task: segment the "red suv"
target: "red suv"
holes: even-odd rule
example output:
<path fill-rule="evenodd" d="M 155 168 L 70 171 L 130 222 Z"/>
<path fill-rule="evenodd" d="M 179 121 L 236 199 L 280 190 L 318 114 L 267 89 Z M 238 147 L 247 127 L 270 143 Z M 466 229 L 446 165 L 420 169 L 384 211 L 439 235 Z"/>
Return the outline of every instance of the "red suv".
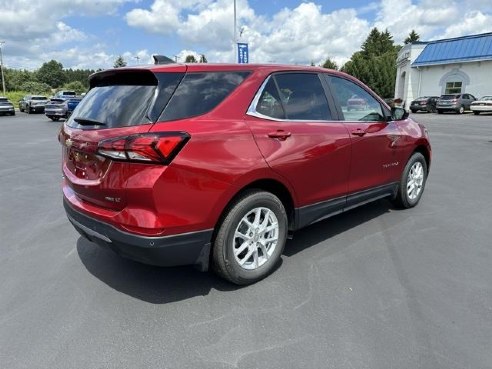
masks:
<path fill-rule="evenodd" d="M 146 263 L 164 266 L 194 264 L 205 270 L 210 266 L 220 275 L 236 284 L 252 283 L 268 275 L 279 261 L 288 235 L 294 231 L 320 220 L 377 199 L 389 197 L 406 209 L 415 206 L 422 196 L 431 160 L 431 149 L 426 129 L 410 119 L 403 109 L 389 107 L 376 95 L 359 81 L 343 73 L 312 67 L 265 65 L 176 64 L 108 70 L 91 75 L 90 90 L 64 125 L 59 136 L 63 149 L 63 183 L 64 205 L 69 219 L 82 236 L 123 256 Z M 366 102 L 364 109 L 350 110 L 346 103 L 354 94 Z"/>

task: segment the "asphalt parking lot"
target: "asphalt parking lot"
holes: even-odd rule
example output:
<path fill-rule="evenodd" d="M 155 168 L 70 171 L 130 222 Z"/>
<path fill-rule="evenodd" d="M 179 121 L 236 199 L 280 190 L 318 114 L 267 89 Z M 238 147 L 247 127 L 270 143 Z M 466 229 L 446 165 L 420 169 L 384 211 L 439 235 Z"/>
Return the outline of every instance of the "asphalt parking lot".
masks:
<path fill-rule="evenodd" d="M 428 125 L 433 146 L 433 161 L 427 186 L 420 205 L 410 210 L 395 210 L 385 199 L 316 224 L 299 232 L 288 242 L 281 267 L 265 280 L 249 287 L 237 288 L 208 273 L 201 273 L 190 267 L 156 268 L 125 260 L 80 238 L 64 216 L 60 190 L 60 147 L 56 137 L 61 123 L 50 122 L 43 114 L 29 115 L 19 113 L 14 117 L 0 116 L 0 368 L 331 368 L 382 368 L 471 369 L 492 368 L 492 115 L 413 114 L 414 119 Z"/>

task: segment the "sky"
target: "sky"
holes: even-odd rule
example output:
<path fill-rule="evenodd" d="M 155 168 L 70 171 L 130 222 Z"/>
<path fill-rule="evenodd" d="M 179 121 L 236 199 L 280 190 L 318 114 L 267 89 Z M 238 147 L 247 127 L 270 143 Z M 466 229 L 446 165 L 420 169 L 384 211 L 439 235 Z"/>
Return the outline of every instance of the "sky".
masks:
<path fill-rule="evenodd" d="M 204 54 L 209 62 L 235 62 L 237 57 L 234 46 L 234 0 L 0 0 L 0 39 L 4 65 L 9 68 L 35 70 L 44 63 L 53 59 L 62 63 L 65 68 L 86 69 L 111 68 L 120 54 L 129 65 L 152 63 L 152 54 L 166 55 L 182 63 L 186 56 Z M 492 32 L 492 0 L 448 0 L 444 1 L 426 0 L 382 0 L 370 2 L 359 0 L 315 0 L 311 1 L 277 0 L 236 0 L 237 41 L 249 43 L 249 58 L 251 63 L 321 64 L 329 57 L 341 66 L 359 48 L 373 27 L 390 31 L 396 44 L 401 44 L 413 28 L 424 41 L 488 32 Z"/>

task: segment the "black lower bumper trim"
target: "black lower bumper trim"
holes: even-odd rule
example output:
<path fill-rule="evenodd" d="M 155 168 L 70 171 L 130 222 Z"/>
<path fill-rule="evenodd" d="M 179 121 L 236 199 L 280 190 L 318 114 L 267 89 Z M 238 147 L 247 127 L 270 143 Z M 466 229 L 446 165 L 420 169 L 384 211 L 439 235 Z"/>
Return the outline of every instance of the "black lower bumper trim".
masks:
<path fill-rule="evenodd" d="M 75 210 L 64 200 L 64 206 L 68 218 L 77 231 L 85 238 L 101 246 L 109 248 L 121 256 L 147 264 L 162 266 L 197 265 L 203 271 L 208 270 L 210 246 L 213 230 L 208 230 L 162 237 L 149 237 L 132 234 L 118 229 L 113 226 L 90 217 Z"/>

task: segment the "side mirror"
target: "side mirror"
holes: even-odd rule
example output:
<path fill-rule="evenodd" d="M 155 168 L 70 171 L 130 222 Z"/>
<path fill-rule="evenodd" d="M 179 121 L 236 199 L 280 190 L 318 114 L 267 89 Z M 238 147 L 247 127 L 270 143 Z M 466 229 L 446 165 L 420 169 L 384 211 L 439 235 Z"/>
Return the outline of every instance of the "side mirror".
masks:
<path fill-rule="evenodd" d="M 396 121 L 401 120 L 405 120 L 407 117 L 408 119 L 409 114 L 405 109 L 398 107 L 393 107 L 391 110 L 391 119 Z"/>

